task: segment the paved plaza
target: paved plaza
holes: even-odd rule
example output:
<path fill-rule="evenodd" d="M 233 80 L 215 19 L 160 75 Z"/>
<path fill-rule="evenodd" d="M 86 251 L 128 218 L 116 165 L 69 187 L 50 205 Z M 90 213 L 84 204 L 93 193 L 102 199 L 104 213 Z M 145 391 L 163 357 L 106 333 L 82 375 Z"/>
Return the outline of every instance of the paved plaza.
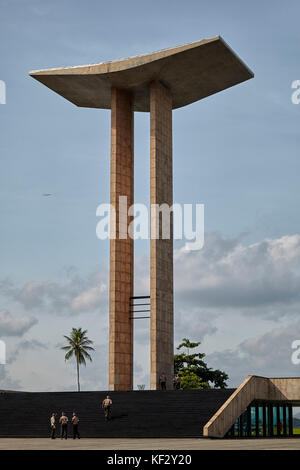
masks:
<path fill-rule="evenodd" d="M 101 438 L 97 439 L 84 439 L 78 440 L 68 439 L 67 441 L 58 439 L 54 440 L 42 438 L 28 439 L 20 438 L 0 438 L 0 450 L 112 450 L 116 451 L 129 450 L 300 450 L 300 440 L 296 438 L 278 439 L 261 439 L 219 440 L 198 438 L 184 439 L 106 439 Z"/>

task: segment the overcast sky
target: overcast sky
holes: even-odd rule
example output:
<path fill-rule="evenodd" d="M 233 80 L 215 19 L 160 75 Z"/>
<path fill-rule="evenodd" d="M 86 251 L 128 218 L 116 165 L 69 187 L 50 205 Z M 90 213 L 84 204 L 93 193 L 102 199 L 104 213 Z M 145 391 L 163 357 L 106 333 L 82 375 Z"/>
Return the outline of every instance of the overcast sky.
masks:
<path fill-rule="evenodd" d="M 291 363 L 291 341 L 300 338 L 300 260 L 299 181 L 300 105 L 291 104 L 292 81 L 300 79 L 300 55 L 299 2 L 222 0 L 153 1 L 89 0 L 0 0 L 0 79 L 6 82 L 6 105 L 0 104 L 0 238 L 0 338 L 7 342 L 7 366 L 0 366 L 0 387 L 30 390 L 72 390 L 76 387 L 74 363 L 66 365 L 59 347 L 72 327 L 84 327 L 95 344 L 94 361 L 82 373 L 82 390 L 106 389 L 108 374 L 108 279 L 109 243 L 96 238 L 96 207 L 109 199 L 110 112 L 76 107 L 28 76 L 29 70 L 96 63 L 151 52 L 220 34 L 255 74 L 256 78 L 173 112 L 174 148 L 174 200 L 178 203 L 203 203 L 205 207 L 205 246 L 200 252 L 183 253 L 181 241 L 175 243 L 175 335 L 177 344 L 183 337 L 202 342 L 200 350 L 206 353 L 209 365 L 228 372 L 230 386 L 236 386 L 249 374 L 272 376 L 298 376 L 300 367 Z M 149 203 L 149 114 L 135 113 L 135 201 Z M 149 384 L 149 325 L 146 320 L 136 324 L 135 341 L 135 384 Z M 136 295 L 147 295 L 149 291 L 149 243 L 138 241 L 136 245 Z"/>

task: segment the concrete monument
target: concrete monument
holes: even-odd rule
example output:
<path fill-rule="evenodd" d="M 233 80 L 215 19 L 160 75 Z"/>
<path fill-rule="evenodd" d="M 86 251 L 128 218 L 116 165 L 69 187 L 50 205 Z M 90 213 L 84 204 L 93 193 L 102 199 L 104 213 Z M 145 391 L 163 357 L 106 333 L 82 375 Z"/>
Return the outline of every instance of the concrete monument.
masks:
<path fill-rule="evenodd" d="M 30 75 L 71 102 L 80 107 L 111 109 L 111 175 L 110 198 L 116 210 L 116 238 L 110 240 L 110 329 L 109 352 L 109 382 L 111 390 L 129 390 L 133 388 L 133 322 L 129 306 L 133 297 L 133 263 L 134 249 L 132 238 L 124 236 L 131 220 L 127 213 L 121 215 L 124 222 L 121 226 L 122 236 L 119 232 L 119 196 L 126 196 L 129 207 L 134 201 L 134 111 L 150 112 L 150 204 L 167 204 L 172 207 L 173 199 L 172 170 L 172 110 L 189 104 L 252 78 L 253 74 L 224 41 L 220 36 L 214 37 L 149 54 L 121 60 L 91 65 L 34 71 Z M 172 388 L 173 364 L 173 233 L 172 216 L 170 222 L 170 239 L 152 238 L 150 244 L 150 271 L 151 389 L 159 388 L 159 377 L 163 372 L 167 377 L 167 388 Z"/>

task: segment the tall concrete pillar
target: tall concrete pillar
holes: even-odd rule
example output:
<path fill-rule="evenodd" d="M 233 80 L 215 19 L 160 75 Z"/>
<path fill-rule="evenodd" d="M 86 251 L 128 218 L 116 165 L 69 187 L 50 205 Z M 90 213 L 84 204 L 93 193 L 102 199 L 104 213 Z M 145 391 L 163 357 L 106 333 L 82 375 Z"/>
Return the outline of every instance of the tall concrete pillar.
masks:
<path fill-rule="evenodd" d="M 134 114 L 131 93 L 120 89 L 112 88 L 111 97 L 111 188 L 110 192 L 111 204 L 115 207 L 116 221 L 115 228 L 113 213 L 111 215 L 111 231 L 115 230 L 115 237 L 110 239 L 110 332 L 109 355 L 109 384 L 110 390 L 129 390 L 133 388 L 133 322 L 130 318 L 129 309 L 130 298 L 133 294 L 133 241 L 128 235 L 128 226 L 132 219 L 128 217 L 126 202 L 129 208 L 134 202 Z"/>
<path fill-rule="evenodd" d="M 133 294 L 133 243 L 131 239 L 119 238 L 119 221 L 122 231 L 126 233 L 130 222 L 125 208 L 121 210 L 121 223 L 118 216 L 119 196 L 127 196 L 128 207 L 133 203 L 133 111 L 150 112 L 151 128 L 151 204 L 172 206 L 172 110 L 185 106 L 252 78 L 253 73 L 220 36 L 210 38 L 136 57 L 92 65 L 32 71 L 30 75 L 77 106 L 94 108 L 111 109 L 111 201 L 117 211 L 117 239 L 111 239 L 110 284 L 110 336 L 109 381 L 111 390 L 130 390 L 133 384 L 133 327 L 129 309 L 129 299 Z M 172 217 L 169 225 L 171 238 L 165 239 L 152 239 L 150 243 L 151 255 L 150 291 L 151 305 L 151 390 L 159 387 L 159 375 L 165 372 L 168 380 L 167 384 L 170 389 L 173 369 L 173 224 Z M 158 228 L 155 214 L 151 219 L 151 227 Z"/>
<path fill-rule="evenodd" d="M 153 238 L 159 220 L 157 211 L 152 211 L 151 218 L 150 266 L 151 330 L 150 334 L 151 350 L 151 390 L 159 389 L 159 376 L 164 373 L 167 378 L 167 388 L 172 388 L 172 383 L 174 366 L 173 359 L 173 335 L 173 222 L 172 213 L 169 221 L 170 237 L 162 239 L 161 223 L 158 230 L 159 238 Z M 152 209 L 156 205 L 167 204 L 170 208 L 173 204 L 172 151 L 172 96 L 170 90 L 159 82 L 151 82 L 150 87 L 150 200 Z"/>

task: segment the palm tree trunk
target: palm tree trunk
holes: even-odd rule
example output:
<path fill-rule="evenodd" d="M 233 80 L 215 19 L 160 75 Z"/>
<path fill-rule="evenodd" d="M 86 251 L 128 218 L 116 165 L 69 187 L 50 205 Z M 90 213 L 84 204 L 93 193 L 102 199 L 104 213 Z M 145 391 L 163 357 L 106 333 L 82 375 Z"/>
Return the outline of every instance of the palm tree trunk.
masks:
<path fill-rule="evenodd" d="M 79 363 L 78 358 L 76 358 L 77 368 L 77 378 L 78 392 L 80 392 L 80 388 L 79 373 Z"/>

